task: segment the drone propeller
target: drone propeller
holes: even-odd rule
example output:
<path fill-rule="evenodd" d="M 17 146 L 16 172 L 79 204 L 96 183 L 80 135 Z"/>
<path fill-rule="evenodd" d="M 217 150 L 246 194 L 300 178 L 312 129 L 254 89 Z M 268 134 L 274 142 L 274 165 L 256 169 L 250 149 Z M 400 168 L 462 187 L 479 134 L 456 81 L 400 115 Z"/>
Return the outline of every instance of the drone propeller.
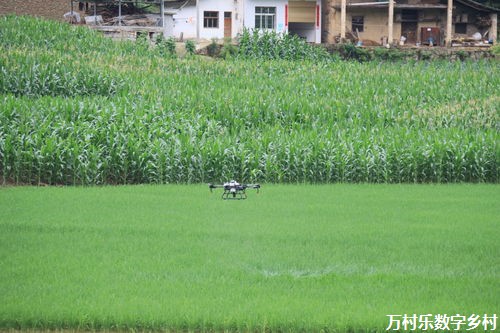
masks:
<path fill-rule="evenodd" d="M 257 193 L 258 193 L 261 186 L 259 185 L 261 184 L 245 184 L 245 187 L 248 188 L 257 189 Z"/>
<path fill-rule="evenodd" d="M 211 192 L 212 192 L 213 189 L 219 188 L 222 186 L 220 185 L 215 185 L 211 183 L 208 184 L 208 185 Z"/>

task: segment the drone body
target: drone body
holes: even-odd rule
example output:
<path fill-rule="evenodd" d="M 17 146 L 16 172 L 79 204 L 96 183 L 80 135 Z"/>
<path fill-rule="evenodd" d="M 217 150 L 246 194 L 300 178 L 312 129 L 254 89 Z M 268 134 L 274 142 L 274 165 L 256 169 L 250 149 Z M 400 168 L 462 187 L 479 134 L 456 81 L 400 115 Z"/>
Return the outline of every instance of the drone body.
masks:
<path fill-rule="evenodd" d="M 241 184 L 235 181 L 236 180 L 232 180 L 221 185 L 208 184 L 211 191 L 217 188 L 223 188 L 224 190 L 222 197 L 223 200 L 243 200 L 247 198 L 245 191 L 248 188 L 257 189 L 257 192 L 260 188 L 260 184 Z"/>

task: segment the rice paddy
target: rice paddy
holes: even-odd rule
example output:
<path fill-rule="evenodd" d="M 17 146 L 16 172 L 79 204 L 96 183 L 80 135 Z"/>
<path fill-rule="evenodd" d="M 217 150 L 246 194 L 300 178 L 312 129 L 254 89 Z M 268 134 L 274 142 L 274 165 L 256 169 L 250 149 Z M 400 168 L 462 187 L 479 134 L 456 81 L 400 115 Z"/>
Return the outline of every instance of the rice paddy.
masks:
<path fill-rule="evenodd" d="M 383 332 L 388 325 L 388 314 L 492 315 L 499 310 L 499 189 L 494 185 L 268 185 L 244 201 L 222 201 L 219 193 L 210 194 L 207 185 L 132 186 L 104 187 L 12 187 L 0 189 L 0 295 L 0 327 L 23 329 L 199 330 L 204 331 L 276 331 Z"/>

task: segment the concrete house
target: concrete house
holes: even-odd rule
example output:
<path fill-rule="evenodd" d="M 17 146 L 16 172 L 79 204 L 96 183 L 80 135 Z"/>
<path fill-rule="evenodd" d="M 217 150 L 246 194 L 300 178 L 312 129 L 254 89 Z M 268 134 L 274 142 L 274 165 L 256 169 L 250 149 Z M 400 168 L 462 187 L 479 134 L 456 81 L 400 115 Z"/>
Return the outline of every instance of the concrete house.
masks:
<path fill-rule="evenodd" d="M 235 37 L 242 32 L 244 28 L 275 31 L 279 33 L 294 33 L 310 43 L 321 43 L 321 0 L 305 0 L 301 1 L 285 0 L 191 0 L 176 9 L 177 13 L 173 16 L 174 22 L 174 36 L 178 37 L 203 39 Z"/>
<path fill-rule="evenodd" d="M 361 41 L 367 41 L 380 44 L 398 44 L 403 41 L 407 44 L 450 45 L 455 38 L 465 38 L 478 33 L 481 34 L 481 40 L 496 41 L 499 9 L 483 5 L 472 0 L 328 0 L 324 10 L 324 38 L 325 42 L 333 43 L 352 35 Z"/>
<path fill-rule="evenodd" d="M 321 43 L 321 24 L 322 0 L 137 0 L 140 2 L 161 4 L 164 17 L 164 30 L 166 35 L 172 35 L 178 38 L 210 39 L 214 38 L 221 39 L 227 37 L 233 38 L 242 32 L 244 28 L 275 31 L 279 33 L 291 33 L 299 36 L 308 42 Z M 123 4 L 134 0 L 23 0 L 3 0 L 0 6 L 0 15 L 12 13 L 20 15 L 24 14 L 62 20 L 64 14 L 73 10 L 83 17 L 90 7 L 95 8 L 96 4 L 110 3 Z"/>

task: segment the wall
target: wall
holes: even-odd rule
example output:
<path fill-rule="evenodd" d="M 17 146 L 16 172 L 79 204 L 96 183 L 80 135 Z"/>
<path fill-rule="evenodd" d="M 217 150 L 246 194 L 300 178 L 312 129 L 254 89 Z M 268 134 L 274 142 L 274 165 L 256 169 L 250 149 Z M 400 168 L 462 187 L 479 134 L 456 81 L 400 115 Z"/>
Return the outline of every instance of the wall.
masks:
<path fill-rule="evenodd" d="M 288 33 L 294 33 L 303 38 L 308 42 L 315 43 L 321 43 L 321 29 L 322 15 L 319 15 L 319 22 L 316 22 L 317 18 L 317 7 L 321 13 L 322 4 L 321 0 L 309 1 L 296 1 L 290 0 L 288 2 L 289 18 Z"/>
<path fill-rule="evenodd" d="M 285 5 L 288 4 L 288 0 L 277 0 L 273 1 L 269 0 L 245 0 L 244 19 L 244 27 L 252 29 L 255 27 L 255 6 L 276 7 L 276 32 L 281 33 L 287 32 L 287 28 L 285 25 Z"/>
<path fill-rule="evenodd" d="M 199 2 L 199 17 L 198 21 L 199 27 L 199 38 L 204 39 L 208 39 L 217 38 L 221 39 L 224 38 L 224 12 L 232 12 L 232 30 L 231 28 L 232 37 L 236 37 L 239 32 L 242 32 L 240 27 L 242 23 L 238 16 L 234 14 L 238 12 L 238 4 L 231 0 L 222 1 L 220 0 L 204 0 Z M 204 16 L 204 11 L 219 11 L 219 28 L 203 28 Z"/>
<path fill-rule="evenodd" d="M 370 40 L 376 42 L 380 42 L 381 38 L 388 35 L 388 13 L 387 8 L 372 8 L 368 9 L 348 8 L 347 13 L 347 19 L 346 21 L 347 27 L 346 31 L 352 31 L 352 16 L 364 16 L 364 31 L 360 33 L 361 40 Z M 394 24 L 393 30 L 394 36 L 398 36 L 396 29 L 398 29 L 397 24 Z M 340 11 L 338 14 L 339 23 L 340 21 Z M 340 30 L 340 23 L 339 28 Z"/>
<path fill-rule="evenodd" d="M 182 35 L 186 39 L 193 39 L 197 37 L 197 15 L 195 6 L 186 6 L 177 12 L 177 14 L 173 15 L 174 23 L 173 31 L 174 37 L 178 38 Z"/>
<path fill-rule="evenodd" d="M 0 15 L 10 14 L 23 15 L 29 15 L 41 17 L 58 20 L 64 20 L 63 15 L 71 10 L 71 8 L 69 0 L 0 0 Z M 77 4 L 73 6 L 75 11 L 79 8 Z"/>
<path fill-rule="evenodd" d="M 174 36 L 179 38 L 182 32 L 183 38 L 197 38 L 210 40 L 213 38 L 220 39 L 224 39 L 224 12 L 231 12 L 231 34 L 233 38 L 242 32 L 243 27 L 242 16 L 242 9 L 241 0 L 199 0 L 198 4 L 198 8 L 194 5 L 187 6 L 179 10 L 174 16 Z M 204 11 L 215 11 L 219 13 L 219 26 L 216 28 L 204 28 Z"/>

